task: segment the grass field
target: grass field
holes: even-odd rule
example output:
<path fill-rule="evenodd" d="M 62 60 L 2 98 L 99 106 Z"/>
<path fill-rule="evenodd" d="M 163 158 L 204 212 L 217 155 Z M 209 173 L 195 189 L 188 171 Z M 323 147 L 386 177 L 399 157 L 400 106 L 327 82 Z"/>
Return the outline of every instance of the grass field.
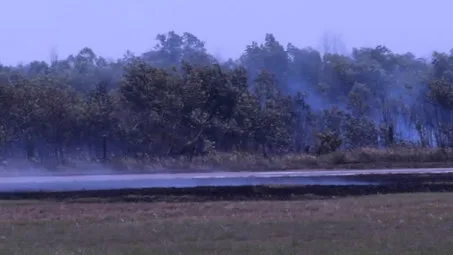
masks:
<path fill-rule="evenodd" d="M 107 203 L 96 201 L 57 202 L 53 201 L 0 201 L 0 254 L 43 254 L 256 254 L 444 254 L 450 254 L 453 249 L 453 193 L 425 193 L 415 194 L 381 195 L 332 199 L 319 199 L 292 201 L 227 201 L 207 202 Z"/>

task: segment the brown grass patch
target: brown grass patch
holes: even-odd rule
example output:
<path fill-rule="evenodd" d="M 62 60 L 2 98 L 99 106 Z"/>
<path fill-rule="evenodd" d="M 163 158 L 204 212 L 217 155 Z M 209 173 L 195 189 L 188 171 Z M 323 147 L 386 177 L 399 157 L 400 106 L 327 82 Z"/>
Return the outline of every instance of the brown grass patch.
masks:
<path fill-rule="evenodd" d="M 450 232 L 453 221 L 452 193 L 434 194 L 421 194 L 388 195 L 326 200 L 296 201 L 272 201 L 181 203 L 94 203 L 23 202 L 2 202 L 0 209 L 0 254 L 267 254 L 450 254 L 453 247 L 453 237 Z"/>
<path fill-rule="evenodd" d="M 182 171 L 194 169 L 198 171 L 227 170 L 274 170 L 297 169 L 313 169 L 354 168 L 358 169 L 375 168 L 399 168 L 403 167 L 414 168 L 418 167 L 422 168 L 429 167 L 448 167 L 452 165 L 453 161 L 453 150 L 449 149 L 433 148 L 405 147 L 397 147 L 393 148 L 382 149 L 370 148 L 363 148 L 347 151 L 339 151 L 324 155 L 319 156 L 308 154 L 290 154 L 282 156 L 277 156 L 265 157 L 255 154 L 233 153 L 218 153 L 203 157 L 196 157 L 191 160 L 185 157 L 173 158 L 155 158 L 139 161 L 128 158 L 126 159 L 117 159 L 109 163 L 116 170 L 128 170 L 133 171 L 139 169 L 146 172 L 160 170 L 178 170 Z"/>
<path fill-rule="evenodd" d="M 362 148 L 346 151 L 339 151 L 319 156 L 310 154 L 298 153 L 276 156 L 264 157 L 259 154 L 237 153 L 224 153 L 218 152 L 206 156 L 190 158 L 184 156 L 159 158 L 155 157 L 142 159 L 113 157 L 106 163 L 83 160 L 68 159 L 66 164 L 52 167 L 46 167 L 38 162 L 26 162 L 19 160 L 9 160 L 4 163 L 0 164 L 0 174 L 28 174 L 38 174 L 50 170 L 62 172 L 97 173 L 138 172 L 166 172 L 205 171 L 216 171 L 220 170 L 239 171 L 243 170 L 252 171 L 301 169 L 354 169 L 387 168 L 415 168 L 448 167 L 453 165 L 453 149 L 409 147 L 408 146 L 382 149 L 370 148 Z"/>

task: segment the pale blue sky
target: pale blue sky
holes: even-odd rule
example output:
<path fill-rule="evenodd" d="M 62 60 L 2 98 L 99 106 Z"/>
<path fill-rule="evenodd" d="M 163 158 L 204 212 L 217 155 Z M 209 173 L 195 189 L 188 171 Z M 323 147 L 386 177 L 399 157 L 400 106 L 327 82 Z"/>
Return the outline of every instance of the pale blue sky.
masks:
<path fill-rule="evenodd" d="M 311 45 L 317 47 L 324 32 L 329 30 L 341 34 L 347 47 L 368 46 L 383 44 L 398 52 L 412 51 L 421 56 L 428 56 L 432 50 L 448 51 L 453 45 L 453 25 L 449 19 L 453 5 L 451 0 L 278 0 L 103 0 L 0 0 L 0 62 L 6 64 L 14 64 L 38 59 L 47 61 L 52 47 L 56 49 L 61 58 L 76 52 L 85 46 L 91 47 L 97 54 L 107 57 L 121 57 L 127 49 L 135 53 L 141 53 L 153 47 L 156 34 L 174 30 L 178 32 L 190 32 L 207 42 L 207 47 L 210 52 L 225 58 L 239 56 L 247 44 L 254 40 L 261 42 L 267 32 L 272 33 L 284 44 L 291 42 L 300 47 Z"/>

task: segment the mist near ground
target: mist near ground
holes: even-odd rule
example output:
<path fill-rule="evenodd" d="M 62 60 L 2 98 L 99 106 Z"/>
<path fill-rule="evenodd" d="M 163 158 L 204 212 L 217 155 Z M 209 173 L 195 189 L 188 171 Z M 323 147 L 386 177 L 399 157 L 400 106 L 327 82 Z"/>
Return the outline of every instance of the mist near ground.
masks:
<path fill-rule="evenodd" d="M 174 30 L 178 33 L 190 32 L 203 39 L 209 52 L 224 59 L 237 58 L 244 52 L 244 46 L 253 41 L 260 41 L 265 33 L 273 33 L 284 46 L 290 42 L 299 47 L 311 46 L 321 50 L 321 38 L 326 31 L 340 34 L 348 50 L 357 47 L 371 47 L 382 44 L 399 53 L 410 52 L 422 57 L 429 57 L 433 50 L 447 52 L 453 44 L 453 35 L 448 32 L 452 26 L 445 21 L 453 4 L 446 0 L 420 1 L 400 0 L 402 1 L 378 0 L 363 1 L 357 0 L 336 1 L 332 0 L 299 0 L 265 1 L 253 0 L 240 2 L 200 0 L 191 1 L 177 0 L 162 1 L 152 0 L 100 0 L 91 2 L 72 0 L 63 1 L 53 0 L 4 0 L 1 5 L 0 26 L 3 35 L 0 40 L 0 63 L 11 65 L 39 60 L 49 61 L 50 51 L 56 51 L 62 59 L 87 46 L 103 57 L 115 59 L 122 57 L 126 50 L 139 54 L 153 49 L 156 34 Z"/>

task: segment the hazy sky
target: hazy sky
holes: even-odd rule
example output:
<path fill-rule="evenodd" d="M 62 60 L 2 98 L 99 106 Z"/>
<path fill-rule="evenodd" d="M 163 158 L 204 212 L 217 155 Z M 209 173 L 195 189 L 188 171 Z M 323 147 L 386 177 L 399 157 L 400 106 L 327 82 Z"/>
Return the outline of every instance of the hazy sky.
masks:
<path fill-rule="evenodd" d="M 54 47 L 61 58 L 76 52 L 85 46 L 91 47 L 97 54 L 107 57 L 121 57 L 127 49 L 135 53 L 141 53 L 152 48 L 155 44 L 155 35 L 173 30 L 179 33 L 190 32 L 206 42 L 206 46 L 211 53 L 225 57 L 237 57 L 251 41 L 263 41 L 265 33 L 270 32 L 283 44 L 290 42 L 300 47 L 311 45 L 318 48 L 323 33 L 330 30 L 341 34 L 347 47 L 368 46 L 383 44 L 398 52 L 412 51 L 421 56 L 428 56 L 432 50 L 448 51 L 453 45 L 453 25 L 449 20 L 453 2 L 448 0 L 277 0 L 106 0 L 0 0 L 0 62 L 4 64 L 13 64 L 35 60 L 49 60 L 50 51 Z"/>

